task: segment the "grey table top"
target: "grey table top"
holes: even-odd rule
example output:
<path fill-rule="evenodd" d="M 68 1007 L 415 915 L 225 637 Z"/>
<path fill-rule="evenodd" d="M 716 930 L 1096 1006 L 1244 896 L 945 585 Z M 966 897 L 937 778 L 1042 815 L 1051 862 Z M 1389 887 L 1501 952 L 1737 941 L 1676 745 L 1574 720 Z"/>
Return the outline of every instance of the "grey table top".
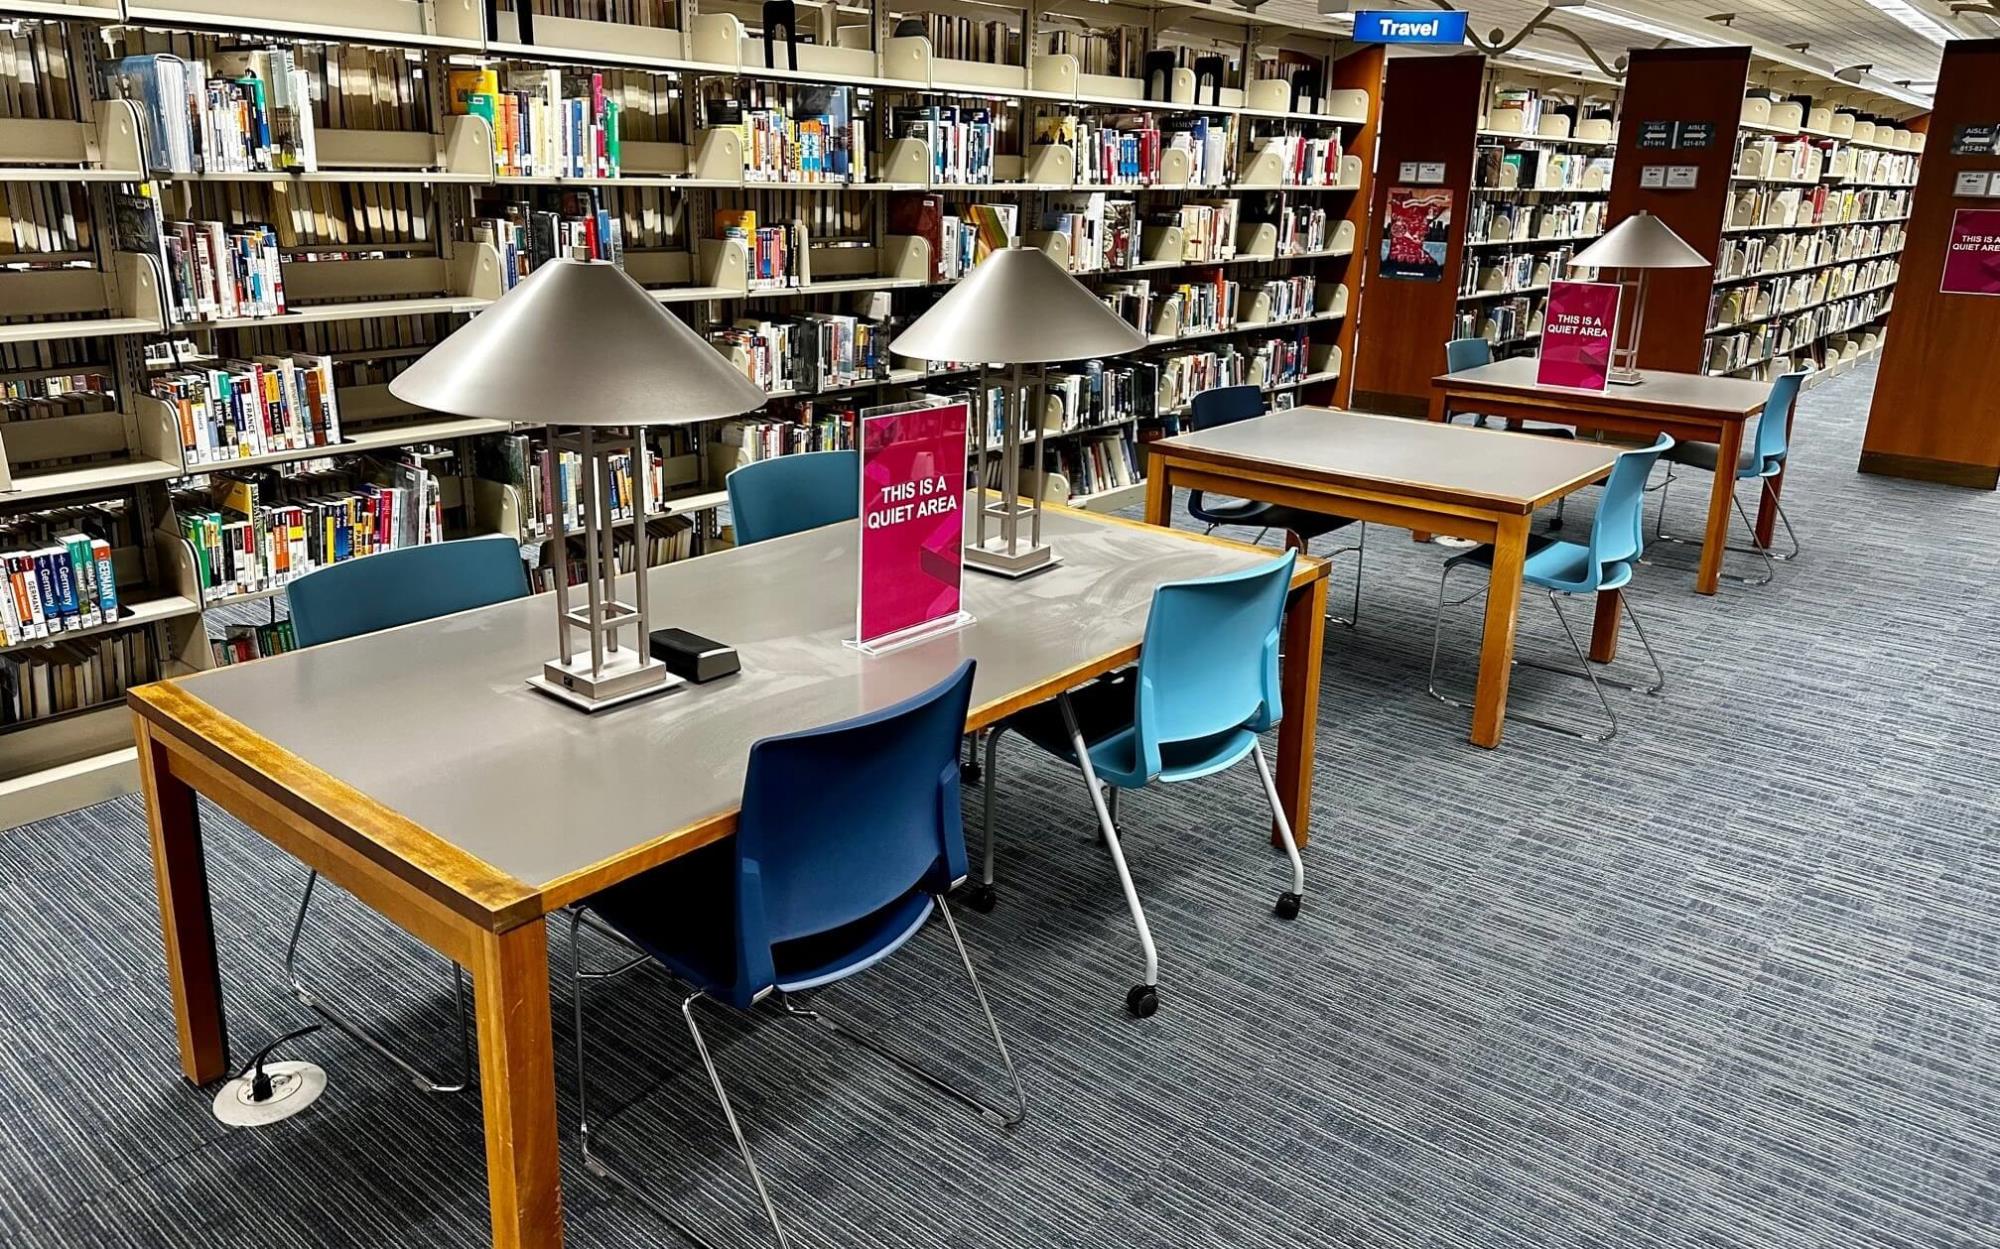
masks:
<path fill-rule="evenodd" d="M 1612 384 L 1602 392 L 1565 387 L 1545 386 L 1536 381 L 1537 361 L 1533 356 L 1521 356 L 1434 377 L 1434 385 L 1456 389 L 1515 390 L 1559 395 L 1566 402 L 1592 406 L 1649 407 L 1704 410 L 1715 415 L 1749 417 L 1763 409 L 1772 386 L 1767 382 L 1658 370 L 1641 370 L 1642 381 L 1635 385 Z"/>
<path fill-rule="evenodd" d="M 536 888 L 738 807 L 749 746 L 763 736 L 829 723 L 888 705 L 941 680 L 964 656 L 978 659 L 974 707 L 992 703 L 1138 644 L 1158 584 L 1244 568 L 1273 557 L 1156 529 L 1063 512 L 1047 514 L 1044 532 L 1064 561 L 1056 569 L 1016 582 L 967 572 L 965 603 L 977 622 L 952 635 L 876 658 L 842 645 L 854 634 L 858 555 L 852 522 L 651 570 L 654 627 L 679 626 L 739 648 L 744 672 L 590 716 L 560 704 L 524 684 L 556 650 L 553 596 L 543 595 L 177 679 L 183 691 L 499 870 Z"/>
<path fill-rule="evenodd" d="M 1158 441 L 1150 449 L 1209 463 L 1254 465 L 1359 488 L 1518 512 L 1604 475 L 1620 449 L 1597 442 L 1568 440 L 1335 409 L 1300 407 Z"/>

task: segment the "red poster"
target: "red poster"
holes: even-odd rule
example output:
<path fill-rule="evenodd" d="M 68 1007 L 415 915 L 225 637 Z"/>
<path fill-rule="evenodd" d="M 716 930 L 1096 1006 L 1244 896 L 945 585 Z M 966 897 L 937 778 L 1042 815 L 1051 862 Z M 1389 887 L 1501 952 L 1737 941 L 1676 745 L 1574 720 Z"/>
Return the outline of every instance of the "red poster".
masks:
<path fill-rule="evenodd" d="M 2000 295 L 2000 209 L 1961 209 L 1955 211 L 1947 247 L 1940 289 L 1942 293 L 1985 295 Z"/>
<path fill-rule="evenodd" d="M 863 414 L 861 426 L 861 510 L 857 644 L 866 650 L 963 621 L 961 587 L 968 407 L 962 402 L 939 406 L 914 403 Z"/>
<path fill-rule="evenodd" d="M 1600 391 L 1607 387 L 1619 305 L 1620 287 L 1616 284 L 1567 281 L 1552 281 L 1546 304 L 1537 373 L 1537 384 Z"/>

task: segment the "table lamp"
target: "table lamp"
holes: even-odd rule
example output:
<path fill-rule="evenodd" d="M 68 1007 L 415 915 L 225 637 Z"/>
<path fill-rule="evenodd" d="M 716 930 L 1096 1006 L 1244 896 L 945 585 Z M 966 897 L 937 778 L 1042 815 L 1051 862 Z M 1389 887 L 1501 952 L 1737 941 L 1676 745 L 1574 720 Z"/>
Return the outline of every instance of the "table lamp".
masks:
<path fill-rule="evenodd" d="M 586 606 L 572 610 L 567 547 L 560 498 L 549 500 L 555 557 L 558 652 L 529 684 L 587 712 L 623 703 L 680 684 L 650 652 L 645 527 L 649 511 L 646 426 L 686 424 L 740 414 L 763 406 L 767 395 L 621 270 L 603 261 L 556 259 L 546 263 L 389 382 L 392 395 L 432 411 L 549 426 L 552 451 L 574 450 L 580 455 Z M 632 519 L 615 522 L 611 516 L 613 458 L 623 451 L 631 454 Z M 624 523 L 633 525 L 632 604 L 617 597 L 614 531 Z M 588 647 L 576 645 L 574 630 L 588 637 Z M 632 645 L 621 643 L 629 627 Z"/>
<path fill-rule="evenodd" d="M 893 353 L 927 361 L 976 363 L 979 367 L 975 444 L 982 477 L 991 425 L 989 367 L 1009 366 L 1001 407 L 1003 416 L 1001 498 L 977 507 L 973 540 L 963 556 L 966 566 L 1010 577 L 1021 577 L 1055 565 L 1055 553 L 1041 541 L 1047 364 L 1116 356 L 1148 344 L 1148 335 L 1127 323 L 1039 249 L 1021 247 L 1017 239 L 1013 246 L 993 251 L 963 280 L 889 344 Z M 1022 425 L 1033 422 L 1033 501 L 1021 503 Z M 988 516 L 998 517 L 1000 534 L 988 539 Z M 1025 515 L 1029 530 L 1025 544 L 1020 530 Z"/>
<path fill-rule="evenodd" d="M 1643 210 L 1628 217 L 1569 260 L 1569 266 L 1620 270 L 1621 299 L 1628 311 L 1613 349 L 1609 381 L 1620 384 L 1638 384 L 1642 380 L 1637 361 L 1647 293 L 1647 275 L 1651 269 L 1686 268 L 1712 268 L 1712 263 L 1688 245 L 1656 216 Z"/>

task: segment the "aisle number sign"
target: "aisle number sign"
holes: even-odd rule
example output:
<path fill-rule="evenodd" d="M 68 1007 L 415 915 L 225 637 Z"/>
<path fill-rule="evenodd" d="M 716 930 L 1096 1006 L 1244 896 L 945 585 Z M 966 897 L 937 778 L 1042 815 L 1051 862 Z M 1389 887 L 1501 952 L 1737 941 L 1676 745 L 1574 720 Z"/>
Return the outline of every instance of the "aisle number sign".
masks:
<path fill-rule="evenodd" d="M 962 608 L 962 567 L 968 407 L 964 402 L 942 404 L 920 402 L 864 411 L 860 425 L 859 576 L 855 646 L 870 653 L 886 650 L 971 621 Z"/>
<path fill-rule="evenodd" d="M 1353 37 L 1356 42 L 1390 44 L 1463 44 L 1465 39 L 1468 14 L 1462 10 L 1444 11 L 1364 11 L 1356 12 Z"/>

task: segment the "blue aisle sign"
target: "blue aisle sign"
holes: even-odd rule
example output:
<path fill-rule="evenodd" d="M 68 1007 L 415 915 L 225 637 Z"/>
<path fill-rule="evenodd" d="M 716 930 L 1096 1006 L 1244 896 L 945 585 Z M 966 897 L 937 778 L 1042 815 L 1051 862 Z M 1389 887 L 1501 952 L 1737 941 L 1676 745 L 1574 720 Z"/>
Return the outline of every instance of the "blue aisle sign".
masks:
<path fill-rule="evenodd" d="M 1353 38 L 1356 42 L 1390 44 L 1461 44 L 1465 41 L 1467 15 L 1463 10 L 1361 11 L 1355 14 Z"/>

